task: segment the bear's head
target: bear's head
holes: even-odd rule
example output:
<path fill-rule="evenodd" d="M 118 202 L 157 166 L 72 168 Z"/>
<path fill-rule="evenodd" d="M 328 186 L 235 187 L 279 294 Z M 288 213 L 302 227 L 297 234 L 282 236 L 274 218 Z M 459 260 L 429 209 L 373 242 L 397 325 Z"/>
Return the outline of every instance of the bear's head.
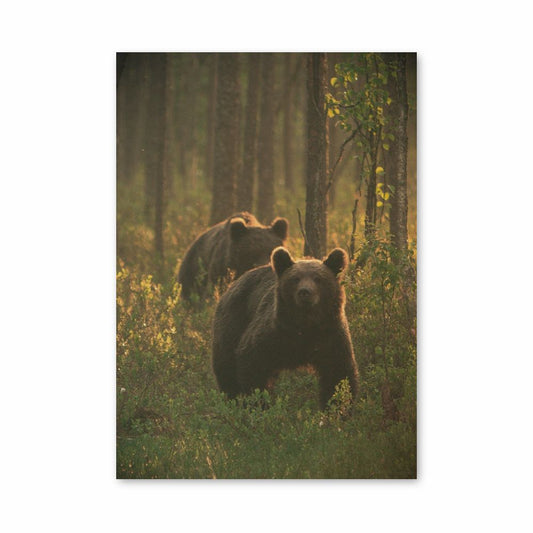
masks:
<path fill-rule="evenodd" d="M 345 251 L 339 248 L 334 249 L 323 262 L 315 259 L 308 260 L 294 261 L 289 252 L 282 246 L 273 251 L 271 259 L 272 267 L 277 275 L 277 295 L 279 311 L 298 321 L 318 324 L 327 322 L 331 319 L 336 319 L 343 310 L 345 298 L 343 288 L 340 282 L 340 276 L 348 264 L 348 257 Z"/>
<path fill-rule="evenodd" d="M 251 219 L 246 219 L 238 216 L 230 220 L 229 225 L 230 238 L 229 265 L 231 269 L 235 271 L 236 278 L 252 268 L 264 265 L 269 263 L 271 252 L 277 247 L 283 244 L 287 238 L 288 232 L 288 221 L 284 218 L 275 218 L 270 226 L 264 226 L 258 223 L 254 217 L 250 215 Z"/>

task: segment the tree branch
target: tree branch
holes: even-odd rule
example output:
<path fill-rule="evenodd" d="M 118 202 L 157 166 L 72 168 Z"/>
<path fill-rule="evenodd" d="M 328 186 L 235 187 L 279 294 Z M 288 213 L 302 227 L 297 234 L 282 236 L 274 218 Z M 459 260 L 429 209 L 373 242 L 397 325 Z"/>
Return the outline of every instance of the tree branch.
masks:
<path fill-rule="evenodd" d="M 330 170 L 328 174 L 329 174 L 325 192 L 327 194 L 333 184 L 334 179 L 336 170 L 338 165 L 342 159 L 346 145 L 353 140 L 360 130 L 362 125 L 359 125 L 356 130 L 354 130 L 350 136 L 345 140 L 341 146 L 337 159 L 334 165 Z"/>
<path fill-rule="evenodd" d="M 350 239 L 350 261 L 354 260 L 355 250 L 355 238 L 356 226 L 357 216 L 358 198 L 355 199 L 354 207 L 352 211 L 352 231 Z"/>
<path fill-rule="evenodd" d="M 305 247 L 306 248 L 310 251 L 312 256 L 314 257 L 314 255 L 307 239 L 306 233 L 303 226 L 302 221 L 301 213 L 299 208 L 297 208 L 298 218 L 299 222 L 300 230 L 304 239 L 304 243 Z"/>

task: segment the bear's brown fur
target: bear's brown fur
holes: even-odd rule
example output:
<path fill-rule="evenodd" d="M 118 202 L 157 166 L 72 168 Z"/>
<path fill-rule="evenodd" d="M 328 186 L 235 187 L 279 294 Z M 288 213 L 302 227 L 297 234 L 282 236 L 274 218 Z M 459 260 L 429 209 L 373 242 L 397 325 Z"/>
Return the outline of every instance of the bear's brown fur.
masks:
<path fill-rule="evenodd" d="M 271 264 L 251 270 L 231 285 L 218 304 L 215 314 L 213 336 L 213 367 L 220 389 L 231 398 L 252 392 L 255 388 L 264 389 L 280 371 L 310 365 L 316 370 L 319 379 L 321 408 L 325 408 L 337 384 L 346 377 L 354 399 L 357 392 L 358 372 L 344 310 L 345 300 L 344 290 L 338 276 L 346 268 L 348 259 L 345 250 L 335 248 L 324 261 L 314 260 L 294 261 L 286 249 L 279 246 L 272 254 Z"/>
<path fill-rule="evenodd" d="M 203 295 L 207 286 L 212 285 L 227 275 L 228 270 L 233 272 L 236 278 L 252 268 L 268 263 L 272 250 L 285 242 L 288 232 L 288 221 L 284 218 L 276 218 L 269 227 L 261 225 L 253 215 L 247 212 L 242 212 L 234 215 L 207 230 L 194 241 L 187 251 L 181 264 L 178 276 L 178 280 L 182 287 L 182 295 L 188 300 L 193 292 Z"/>

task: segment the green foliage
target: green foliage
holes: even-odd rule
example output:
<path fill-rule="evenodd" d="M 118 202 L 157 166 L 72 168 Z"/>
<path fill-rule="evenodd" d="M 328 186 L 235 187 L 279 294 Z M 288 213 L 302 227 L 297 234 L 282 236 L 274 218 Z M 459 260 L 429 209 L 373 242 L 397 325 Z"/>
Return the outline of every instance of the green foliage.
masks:
<path fill-rule="evenodd" d="M 385 419 L 405 421 L 415 432 L 416 424 L 416 266 L 414 249 L 404 253 L 398 250 L 386 239 L 375 238 L 365 244 L 361 250 L 357 262 L 351 266 L 346 282 L 347 304 L 346 308 L 357 358 L 364 375 L 362 391 L 362 401 L 367 401 L 380 406 Z"/>
<path fill-rule="evenodd" d="M 370 141 L 378 135 L 382 141 L 388 137 L 384 130 L 387 124 L 386 116 L 384 110 L 391 102 L 391 97 L 387 88 L 387 77 L 392 74 L 380 54 L 372 53 L 365 54 L 357 54 L 352 61 L 336 64 L 335 68 L 337 76 L 331 79 L 333 92 L 326 94 L 326 104 L 329 116 L 335 118 L 344 131 L 350 132 L 357 128 L 360 132 L 356 140 L 362 148 L 370 149 Z"/>
<path fill-rule="evenodd" d="M 385 165 L 383 153 L 390 151 L 390 143 L 394 140 L 393 121 L 388 109 L 392 102 L 390 78 L 397 76 L 393 63 L 385 61 L 380 53 L 354 54 L 352 61 L 341 62 L 335 65 L 336 76 L 331 79 L 332 92 L 326 94 L 326 106 L 329 116 L 346 134 L 346 140 L 354 143 L 361 166 L 359 190 L 363 182 L 367 182 L 367 202 L 375 203 L 375 208 L 382 208 L 380 219 L 386 219 L 391 205 L 389 199 L 393 194 L 393 188 L 384 183 L 375 185 L 377 179 L 388 180 L 387 169 L 377 164 L 379 160 Z M 367 224 L 375 226 L 377 221 L 376 212 L 367 205 Z"/>
<path fill-rule="evenodd" d="M 408 478 L 416 477 L 416 361 L 414 319 L 408 312 L 414 301 L 414 286 L 403 271 L 414 263 L 413 254 L 401 259 L 386 240 L 368 244 L 359 254 L 366 257 L 364 266 L 351 265 L 345 281 L 348 317 L 361 374 L 361 389 L 353 416 L 349 415 L 351 398 L 346 385 L 341 384 L 325 413 L 318 409 L 318 386 L 316 377 L 304 370 L 282 373 L 271 394 L 257 391 L 248 398 L 228 401 L 217 389 L 211 366 L 211 323 L 217 296 L 191 309 L 180 298 L 180 288 L 175 281 L 156 282 L 152 276 L 127 265 L 130 261 L 121 258 L 117 279 L 117 477 L 124 478 Z"/>

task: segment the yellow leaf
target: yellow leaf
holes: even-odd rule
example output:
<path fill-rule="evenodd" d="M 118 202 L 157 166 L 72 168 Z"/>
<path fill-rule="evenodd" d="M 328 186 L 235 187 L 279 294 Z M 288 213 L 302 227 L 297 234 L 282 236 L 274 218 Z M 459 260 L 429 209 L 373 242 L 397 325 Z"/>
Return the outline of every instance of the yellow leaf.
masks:
<path fill-rule="evenodd" d="M 381 174 L 385 172 L 383 168 L 384 167 L 378 166 L 376 169 L 376 174 Z"/>
<path fill-rule="evenodd" d="M 384 205 L 382 201 L 377 201 L 377 207 L 380 207 Z"/>
<path fill-rule="evenodd" d="M 331 118 L 335 116 L 335 111 L 334 113 L 333 109 L 329 108 L 327 112 L 328 118 L 329 116 Z"/>
<path fill-rule="evenodd" d="M 332 77 L 330 81 L 331 85 L 334 86 L 337 84 L 338 80 L 338 78 L 336 77 Z"/>

